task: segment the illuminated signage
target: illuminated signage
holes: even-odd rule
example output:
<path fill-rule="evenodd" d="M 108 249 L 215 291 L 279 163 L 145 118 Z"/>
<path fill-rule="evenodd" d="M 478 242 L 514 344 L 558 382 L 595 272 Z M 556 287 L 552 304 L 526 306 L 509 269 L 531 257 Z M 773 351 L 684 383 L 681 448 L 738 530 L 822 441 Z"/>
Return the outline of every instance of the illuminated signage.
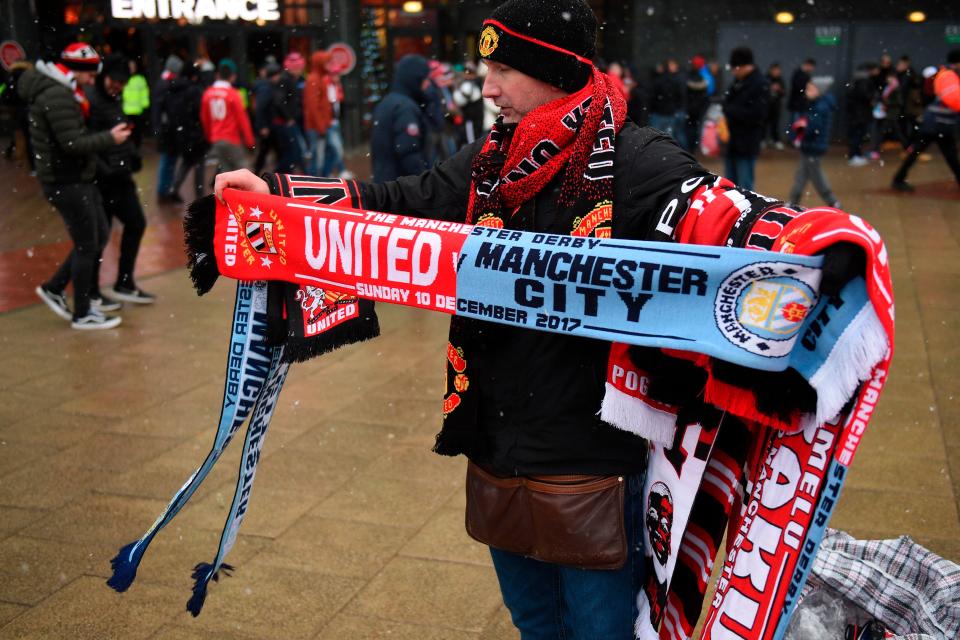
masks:
<path fill-rule="evenodd" d="M 275 21 L 280 19 L 279 0 L 111 0 L 113 18 L 121 19 L 185 19 L 190 22 L 199 22 L 205 20 L 240 20 L 254 22 Z"/>

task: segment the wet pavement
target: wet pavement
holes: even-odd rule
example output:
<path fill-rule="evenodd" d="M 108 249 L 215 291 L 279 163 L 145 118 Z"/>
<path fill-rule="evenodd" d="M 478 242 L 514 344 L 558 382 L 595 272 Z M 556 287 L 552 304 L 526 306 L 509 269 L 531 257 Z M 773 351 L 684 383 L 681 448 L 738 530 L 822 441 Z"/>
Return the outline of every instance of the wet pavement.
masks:
<path fill-rule="evenodd" d="M 234 444 L 186 509 L 155 540 L 133 587 L 121 596 L 103 585 L 118 547 L 140 536 L 210 449 L 221 399 L 232 285 L 224 280 L 205 298 L 196 297 L 185 272 L 178 207 L 157 207 L 152 191 L 155 157 L 138 177 L 150 222 L 137 275 L 141 286 L 159 297 L 154 306 L 123 309 L 124 324 L 113 331 L 77 332 L 38 303 L 32 291 L 70 247 L 58 215 L 41 199 L 36 181 L 8 162 L 0 162 L 0 390 L 0 638 L 249 639 L 475 638 L 489 640 L 516 637 L 501 601 L 487 551 L 463 531 L 463 461 L 430 453 L 439 423 L 446 317 L 380 304 L 382 337 L 293 367 L 271 426 L 247 518 L 228 561 L 237 567 L 233 576 L 213 585 L 200 618 L 185 612 L 194 564 L 212 561 L 234 487 L 240 446 Z M 886 188 L 898 157 L 889 151 L 886 166 L 848 168 L 839 154 L 826 157 L 825 168 L 844 206 L 879 227 L 890 252 L 897 303 L 897 349 L 889 383 L 855 461 L 832 525 L 864 539 L 909 535 L 945 558 L 960 562 L 960 388 L 957 383 L 960 341 L 960 196 L 938 154 L 912 172 L 919 193 L 905 197 Z M 796 160 L 792 152 L 770 152 L 757 167 L 758 190 L 783 197 L 788 192 Z M 116 258 L 116 236 L 101 279 L 109 287 Z M 360 155 L 350 165 L 363 176 L 366 162 Z"/>

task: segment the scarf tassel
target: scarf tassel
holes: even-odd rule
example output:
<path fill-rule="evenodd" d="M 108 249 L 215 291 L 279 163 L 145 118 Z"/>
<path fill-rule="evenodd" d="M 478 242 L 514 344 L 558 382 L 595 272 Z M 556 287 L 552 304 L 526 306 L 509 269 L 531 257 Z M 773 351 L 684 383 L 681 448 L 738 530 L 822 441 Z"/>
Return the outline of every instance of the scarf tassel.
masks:
<path fill-rule="evenodd" d="M 335 339 L 289 340 L 285 346 L 283 361 L 287 363 L 294 363 L 305 362 L 311 359 L 333 351 L 347 345 L 370 340 L 380 335 L 380 328 L 376 317 L 374 316 L 371 321 L 350 324 L 346 327 L 337 327 Z"/>
<path fill-rule="evenodd" d="M 855 393 L 860 384 L 870 378 L 874 363 L 886 359 L 890 351 L 890 340 L 873 307 L 868 305 L 862 309 L 846 328 L 842 336 L 822 367 L 811 377 L 810 383 L 817 391 L 816 423 L 821 424 L 836 417 Z"/>
<path fill-rule="evenodd" d="M 118 592 L 125 592 L 132 584 L 136 576 L 143 552 L 143 546 L 138 546 L 139 539 L 122 547 L 111 561 L 111 565 L 113 572 L 112 576 L 107 580 L 107 585 Z"/>
<path fill-rule="evenodd" d="M 214 285 L 220 274 L 216 263 L 214 245 L 216 202 L 214 196 L 210 195 L 193 201 L 188 207 L 183 221 L 188 267 L 193 284 L 199 295 L 207 293 Z"/>
<path fill-rule="evenodd" d="M 221 574 L 229 577 L 234 568 L 231 564 L 222 563 L 219 570 L 214 571 L 214 566 L 208 563 L 199 563 L 195 567 L 191 577 L 196 581 L 193 588 L 193 594 L 187 603 L 186 608 L 193 617 L 197 617 L 202 609 L 207 593 L 207 588 L 210 581 L 218 582 Z"/>

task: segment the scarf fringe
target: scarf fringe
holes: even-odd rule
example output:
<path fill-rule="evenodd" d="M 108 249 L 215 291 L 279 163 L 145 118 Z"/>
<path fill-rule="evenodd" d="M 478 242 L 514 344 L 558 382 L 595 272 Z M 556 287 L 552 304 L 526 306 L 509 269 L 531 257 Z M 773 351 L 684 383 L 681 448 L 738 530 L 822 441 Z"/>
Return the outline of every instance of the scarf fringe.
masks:
<path fill-rule="evenodd" d="M 888 356 L 890 348 L 887 334 L 872 305 L 866 305 L 846 328 L 825 362 L 810 379 L 810 384 L 817 390 L 817 408 L 815 422 L 821 424 L 834 418 L 855 393 L 859 384 L 870 378 L 873 368 Z"/>
<path fill-rule="evenodd" d="M 338 327 L 333 330 L 334 335 L 302 340 L 288 340 L 285 344 L 285 350 L 283 356 L 283 363 L 295 363 L 304 362 L 351 344 L 370 340 L 379 336 L 381 332 L 377 318 L 374 316 L 372 323 L 362 322 L 351 323 L 344 327 Z"/>
<path fill-rule="evenodd" d="M 193 588 L 193 594 L 187 603 L 186 608 L 193 617 L 197 617 L 202 609 L 207 593 L 208 585 L 210 581 L 218 582 L 221 574 L 229 577 L 234 568 L 233 566 L 225 563 L 221 564 L 220 569 L 215 572 L 213 570 L 213 565 L 206 563 L 199 563 L 195 567 L 191 577 L 196 581 Z"/>
<path fill-rule="evenodd" d="M 216 202 L 214 195 L 209 195 L 194 201 L 188 206 L 183 222 L 185 244 L 191 280 L 199 295 L 203 295 L 211 290 L 220 274 L 216 263 L 214 246 Z"/>
<path fill-rule="evenodd" d="M 642 587 L 637 597 L 638 616 L 635 621 L 634 630 L 634 636 L 636 640 L 659 640 L 659 635 L 652 625 L 650 619 L 650 606 L 645 592 Z"/>
<path fill-rule="evenodd" d="M 676 414 L 658 409 L 639 399 L 623 392 L 607 381 L 600 414 L 601 419 L 618 428 L 669 448 L 673 442 L 676 430 Z"/>
<path fill-rule="evenodd" d="M 134 548 L 139 543 L 139 539 L 126 545 L 119 550 L 117 554 L 111 561 L 111 567 L 113 571 L 113 575 L 107 580 L 106 584 L 116 591 L 121 593 L 126 591 L 132 584 L 136 576 L 142 552 L 134 552 Z"/>

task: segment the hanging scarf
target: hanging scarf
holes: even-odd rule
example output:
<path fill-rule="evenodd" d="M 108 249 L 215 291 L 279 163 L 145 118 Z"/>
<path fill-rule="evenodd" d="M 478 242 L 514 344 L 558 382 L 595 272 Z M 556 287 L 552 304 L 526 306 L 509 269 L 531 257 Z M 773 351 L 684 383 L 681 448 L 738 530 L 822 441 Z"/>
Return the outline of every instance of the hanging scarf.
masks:
<path fill-rule="evenodd" d="M 50 78 L 69 89 L 72 93 L 74 98 L 80 107 L 84 120 L 88 119 L 90 115 L 90 104 L 82 87 L 78 85 L 76 78 L 73 72 L 60 62 L 47 62 L 39 59 L 36 64 L 36 70 L 40 73 Z"/>
<path fill-rule="evenodd" d="M 354 295 L 308 285 L 259 281 L 238 281 L 227 359 L 227 369 L 221 413 L 212 447 L 205 460 L 174 496 L 164 511 L 142 537 L 120 549 L 112 561 L 113 574 L 106 584 L 120 592 L 126 591 L 135 579 L 138 567 L 152 540 L 183 508 L 205 479 L 244 422 L 249 418 L 235 492 L 213 563 L 197 563 L 193 573 L 194 587 L 186 608 L 196 617 L 201 611 L 210 581 L 234 569 L 223 561 L 233 545 L 246 512 L 264 439 L 291 362 L 303 361 L 345 345 L 379 336 L 379 325 L 371 301 L 357 299 Z M 231 218 L 227 240 L 243 250 L 223 256 L 226 264 L 259 255 L 261 265 L 286 262 L 286 242 L 283 222 L 252 207 L 242 227 L 236 214 Z M 209 291 L 217 275 L 205 224 L 213 210 L 201 212 L 203 205 L 213 205 L 211 198 L 192 205 L 184 222 L 192 279 L 200 295 Z M 286 177 L 270 181 L 273 192 L 357 207 L 360 203 L 354 184 L 335 179 L 302 179 L 297 183 Z"/>

